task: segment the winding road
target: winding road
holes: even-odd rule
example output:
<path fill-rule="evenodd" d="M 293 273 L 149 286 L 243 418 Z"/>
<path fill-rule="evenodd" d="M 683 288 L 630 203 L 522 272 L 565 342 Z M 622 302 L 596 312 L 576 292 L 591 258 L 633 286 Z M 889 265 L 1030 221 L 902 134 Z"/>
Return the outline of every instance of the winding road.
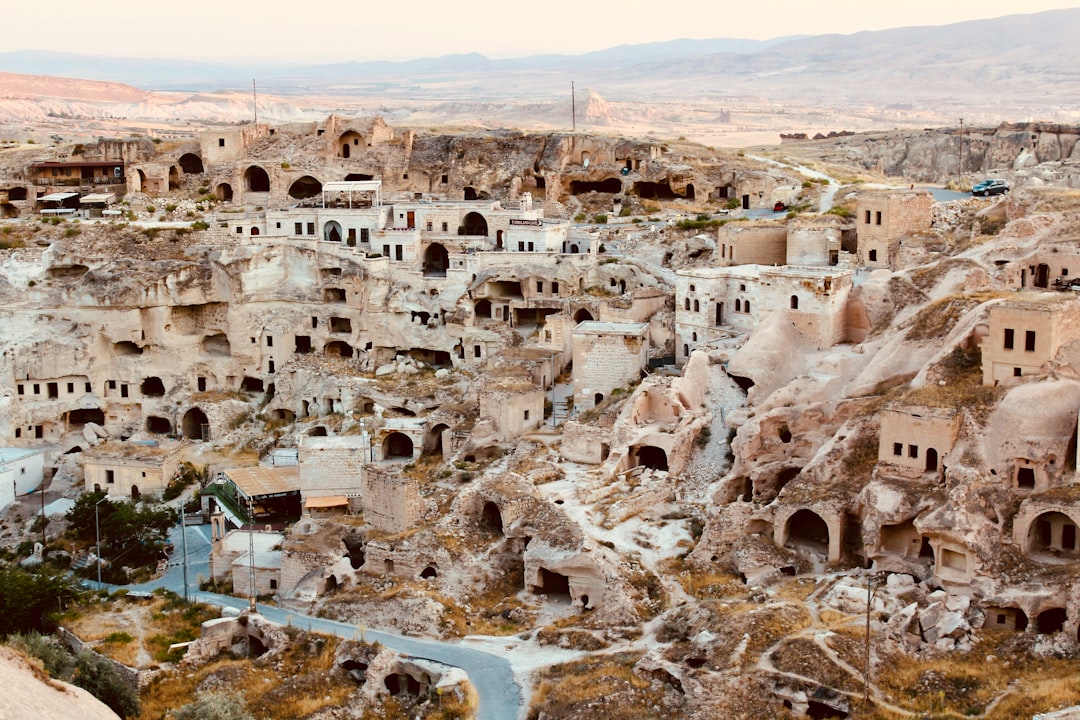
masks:
<path fill-rule="evenodd" d="M 406 637 L 395 633 L 309 616 L 300 612 L 263 604 L 257 606 L 258 612 L 271 621 L 283 625 L 291 625 L 347 639 L 362 639 L 368 642 L 377 642 L 395 651 L 418 658 L 427 659 L 459 668 L 467 674 L 479 697 L 478 720 L 520 720 L 526 713 L 524 696 L 508 659 L 490 652 L 469 648 L 458 642 Z M 243 598 L 204 592 L 190 592 L 199 577 L 209 577 L 209 526 L 199 525 L 186 527 L 188 558 L 187 569 L 189 596 L 193 600 L 211 605 L 242 610 L 248 607 L 248 601 Z M 185 595 L 182 531 L 178 524 L 169 534 L 175 549 L 164 575 L 144 584 L 125 586 L 105 586 L 111 589 L 126 589 L 130 591 L 150 591 L 161 588 Z"/>

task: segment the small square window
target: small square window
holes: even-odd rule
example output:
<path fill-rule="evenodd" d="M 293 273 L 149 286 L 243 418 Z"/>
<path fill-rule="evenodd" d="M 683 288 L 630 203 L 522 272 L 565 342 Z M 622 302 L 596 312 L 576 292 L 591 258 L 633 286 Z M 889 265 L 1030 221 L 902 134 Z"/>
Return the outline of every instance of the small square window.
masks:
<path fill-rule="evenodd" d="M 1014 330 L 1006 328 L 1004 332 L 1003 349 L 1010 350 L 1014 348 Z"/>
<path fill-rule="evenodd" d="M 33 386 L 33 394 L 36 395 L 40 394 L 40 385 L 35 383 Z"/>
<path fill-rule="evenodd" d="M 225 147 L 226 142 L 224 138 L 220 138 L 219 137 L 218 142 L 219 147 Z"/>
<path fill-rule="evenodd" d="M 1013 376 L 1016 377 L 1021 377 L 1022 375 L 1022 371 L 1020 367 L 1014 367 L 1013 370 Z"/>
<path fill-rule="evenodd" d="M 910 458 L 918 458 L 919 449 L 917 445 L 908 445 L 908 454 Z"/>
<path fill-rule="evenodd" d="M 17 394 L 20 395 L 24 395 L 24 386 L 20 384 L 20 385 L 17 386 Z"/>
<path fill-rule="evenodd" d="M 893 454 L 896 456 L 902 456 L 903 452 L 903 443 L 893 443 Z"/>
<path fill-rule="evenodd" d="M 67 393 L 72 395 L 75 391 L 74 390 L 74 383 L 70 382 L 68 383 L 67 384 Z"/>
<path fill-rule="evenodd" d="M 303 223 L 297 221 L 294 225 L 294 234 L 299 235 L 303 234 Z"/>
<path fill-rule="evenodd" d="M 236 229 L 236 233 L 238 234 L 242 234 L 243 232 L 243 227 L 239 226 L 237 226 Z"/>
<path fill-rule="evenodd" d="M 426 224 L 426 231 L 429 232 L 433 231 L 433 222 L 431 221 L 427 221 Z"/>
<path fill-rule="evenodd" d="M 528 410 L 524 410 L 523 417 L 525 421 L 529 420 L 530 415 L 530 411 Z"/>
<path fill-rule="evenodd" d="M 1025 352 L 1035 352 L 1036 331 L 1025 331 Z"/>
<path fill-rule="evenodd" d="M 307 224 L 307 234 L 310 235 L 315 235 L 315 224 L 314 222 L 310 222 L 308 223 Z"/>
<path fill-rule="evenodd" d="M 448 232 L 448 223 L 446 222 L 442 222 L 441 225 L 441 229 L 443 233 Z"/>
<path fill-rule="evenodd" d="M 111 380 L 107 381 L 107 388 L 111 390 L 115 390 L 117 385 L 117 384 L 115 380 Z"/>
<path fill-rule="evenodd" d="M 87 394 L 88 393 L 92 392 L 92 387 L 90 382 L 86 382 L 84 386 L 84 390 Z"/>
<path fill-rule="evenodd" d="M 273 337 L 271 336 L 267 336 L 266 339 L 266 343 L 267 347 L 273 347 Z"/>

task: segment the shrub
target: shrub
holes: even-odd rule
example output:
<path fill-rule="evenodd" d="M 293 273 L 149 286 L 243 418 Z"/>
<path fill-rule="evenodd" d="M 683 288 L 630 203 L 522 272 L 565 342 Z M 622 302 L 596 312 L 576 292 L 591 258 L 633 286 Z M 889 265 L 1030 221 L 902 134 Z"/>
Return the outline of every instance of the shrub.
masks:
<path fill-rule="evenodd" d="M 173 203 L 169 203 L 164 206 L 165 213 L 166 212 L 172 212 L 176 210 L 177 206 L 177 205 Z"/>
<path fill-rule="evenodd" d="M 209 224 L 207 222 L 200 220 L 191 223 L 190 229 L 195 230 L 206 230 L 209 228 Z"/>
<path fill-rule="evenodd" d="M 574 221 L 580 223 L 585 222 L 588 216 L 583 212 L 577 213 L 574 218 Z"/>
<path fill-rule="evenodd" d="M 196 700 L 178 709 L 172 716 L 176 720 L 251 720 L 252 716 L 244 709 L 243 701 L 233 694 L 223 691 L 204 691 L 197 694 Z"/>
<path fill-rule="evenodd" d="M 606 224 L 608 220 L 608 216 L 605 214 L 598 214 L 593 217 L 593 222 L 597 224 Z"/>
<path fill-rule="evenodd" d="M 131 717 L 139 714 L 140 710 L 138 696 L 134 690 L 120 677 L 112 663 L 90 651 L 82 651 L 76 659 L 74 683 L 91 693 L 121 717 Z"/>

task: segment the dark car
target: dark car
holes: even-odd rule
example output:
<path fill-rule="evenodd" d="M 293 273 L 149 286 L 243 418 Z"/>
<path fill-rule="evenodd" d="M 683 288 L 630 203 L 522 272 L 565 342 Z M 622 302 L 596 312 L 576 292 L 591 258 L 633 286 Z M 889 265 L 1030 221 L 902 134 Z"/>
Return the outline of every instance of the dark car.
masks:
<path fill-rule="evenodd" d="M 1002 195 L 1010 192 L 1010 187 L 1008 181 L 1001 179 L 987 179 L 973 186 L 971 191 L 972 195 L 979 196 Z"/>

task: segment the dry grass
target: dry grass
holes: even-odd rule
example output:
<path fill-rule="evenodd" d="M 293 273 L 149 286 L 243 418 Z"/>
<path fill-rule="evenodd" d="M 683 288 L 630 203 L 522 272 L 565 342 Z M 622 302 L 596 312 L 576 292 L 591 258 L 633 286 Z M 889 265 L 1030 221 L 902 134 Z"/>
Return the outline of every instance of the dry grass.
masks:
<path fill-rule="evenodd" d="M 997 698 L 1012 689 L 986 716 L 989 720 L 1010 720 L 1080 703 L 1080 677 L 1076 676 L 1074 659 L 1035 659 L 1014 647 L 1018 639 L 1014 633 L 984 632 L 982 641 L 967 655 L 948 655 L 927 660 L 918 660 L 900 653 L 888 654 L 878 658 L 872 681 L 904 707 L 919 713 L 931 713 L 935 716 L 959 715 L 964 716 L 981 714 Z"/>
<path fill-rule="evenodd" d="M 928 385 L 910 391 L 903 396 L 903 402 L 915 405 L 944 408 L 967 408 L 979 422 L 985 422 L 1005 391 L 1001 388 L 982 385 L 982 370 L 981 353 L 979 349 L 967 351 L 958 347 L 927 373 Z"/>
<path fill-rule="evenodd" d="M 843 691 L 856 692 L 862 688 L 861 682 L 835 664 L 825 652 L 810 638 L 794 638 L 784 643 L 771 654 L 771 660 L 778 669 L 813 679 L 826 686 Z"/>
<path fill-rule="evenodd" d="M 1003 293 L 993 292 L 966 295 L 951 295 L 930 303 L 924 307 L 909 321 L 906 338 L 913 341 L 921 341 L 943 338 L 953 329 L 958 321 L 967 313 L 985 302 L 1007 296 Z"/>
<path fill-rule="evenodd" d="M 637 720 L 658 720 L 671 717 L 671 709 L 665 709 L 665 697 L 662 690 L 633 673 L 633 667 L 640 657 L 640 653 L 619 653 L 612 655 L 602 655 L 550 667 L 539 673 L 539 680 L 531 700 L 528 718 L 534 720 L 540 717 L 571 718 L 633 718 Z"/>

